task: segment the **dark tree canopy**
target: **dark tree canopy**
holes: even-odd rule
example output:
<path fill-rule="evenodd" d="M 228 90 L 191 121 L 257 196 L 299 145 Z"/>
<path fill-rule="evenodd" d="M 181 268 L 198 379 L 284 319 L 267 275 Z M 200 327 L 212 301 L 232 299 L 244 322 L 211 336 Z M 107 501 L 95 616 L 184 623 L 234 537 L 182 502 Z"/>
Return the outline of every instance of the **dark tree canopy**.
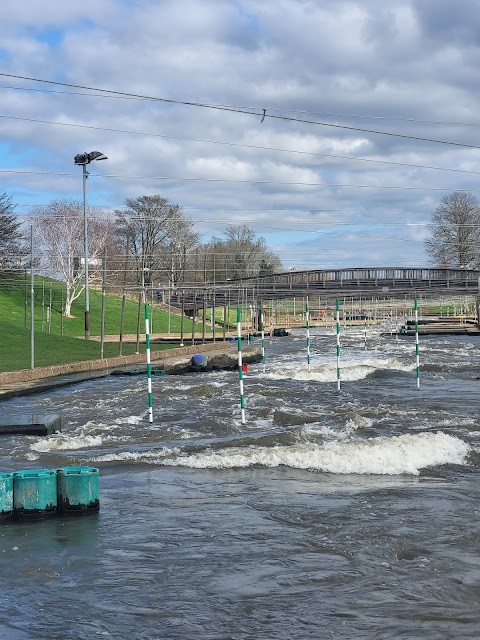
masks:
<path fill-rule="evenodd" d="M 434 264 L 440 267 L 460 267 L 474 269 L 480 267 L 480 203 L 474 195 L 463 192 L 453 192 L 443 198 L 433 214 L 431 223 L 429 227 L 430 234 L 425 243 L 425 249 Z"/>
<path fill-rule="evenodd" d="M 21 222 L 19 222 L 14 214 L 14 205 L 12 202 L 12 198 L 5 193 L 0 195 L 0 269 L 20 268 L 26 254 L 26 249 L 23 240 L 23 236 L 20 230 Z"/>

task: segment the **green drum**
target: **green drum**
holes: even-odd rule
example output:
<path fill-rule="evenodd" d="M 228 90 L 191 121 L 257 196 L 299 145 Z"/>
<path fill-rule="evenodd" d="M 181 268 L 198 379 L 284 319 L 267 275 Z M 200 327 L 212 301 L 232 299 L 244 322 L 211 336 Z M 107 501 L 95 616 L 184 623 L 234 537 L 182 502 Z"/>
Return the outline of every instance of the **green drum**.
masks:
<path fill-rule="evenodd" d="M 64 514 L 81 514 L 99 511 L 99 471 L 97 468 L 82 466 L 68 466 L 57 469 L 57 501 L 59 511 Z"/>
<path fill-rule="evenodd" d="M 13 473 L 0 472 L 0 521 L 8 518 L 13 515 Z"/>
<path fill-rule="evenodd" d="M 22 470 L 13 473 L 13 497 L 14 515 L 19 518 L 28 517 L 42 517 L 56 513 L 57 501 L 57 489 L 56 474 L 55 470 L 40 469 L 38 470 Z"/>

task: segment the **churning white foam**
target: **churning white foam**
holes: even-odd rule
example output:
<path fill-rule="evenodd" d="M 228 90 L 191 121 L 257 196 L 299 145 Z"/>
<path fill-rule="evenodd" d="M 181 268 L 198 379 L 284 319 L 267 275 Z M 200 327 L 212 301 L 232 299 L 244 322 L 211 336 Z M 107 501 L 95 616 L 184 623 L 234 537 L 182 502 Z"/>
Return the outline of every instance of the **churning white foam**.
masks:
<path fill-rule="evenodd" d="M 363 379 L 378 370 L 412 371 L 415 367 L 415 363 L 405 364 L 396 359 L 366 358 L 368 359 L 348 360 L 340 361 L 341 379 L 351 381 Z M 276 371 L 265 374 L 265 377 L 273 379 L 289 379 L 305 381 L 312 380 L 323 382 L 334 382 L 337 378 L 337 373 L 336 362 L 333 361 L 321 364 L 312 363 L 310 372 L 308 371 L 306 363 L 298 364 L 294 367 L 290 365 L 282 367 L 278 367 Z"/>
<path fill-rule="evenodd" d="M 62 434 L 55 434 L 48 438 L 43 439 L 31 444 L 30 448 L 34 451 L 45 453 L 53 451 L 70 450 L 77 450 L 85 448 L 100 446 L 105 440 L 111 440 L 112 438 L 107 437 L 83 435 L 75 436 L 70 436 Z"/>
<path fill-rule="evenodd" d="M 210 451 L 169 459 L 157 460 L 161 465 L 182 466 L 196 468 L 243 468 L 258 465 L 269 467 L 285 466 L 301 469 L 308 469 L 339 474 L 418 475 L 421 469 L 450 463 L 463 465 L 470 450 L 470 446 L 458 438 L 441 432 L 427 432 L 413 435 L 409 434 L 387 438 L 372 438 L 367 440 L 333 441 L 322 445 L 311 443 L 300 443 L 294 446 L 256 447 L 231 448 L 220 451 Z"/>

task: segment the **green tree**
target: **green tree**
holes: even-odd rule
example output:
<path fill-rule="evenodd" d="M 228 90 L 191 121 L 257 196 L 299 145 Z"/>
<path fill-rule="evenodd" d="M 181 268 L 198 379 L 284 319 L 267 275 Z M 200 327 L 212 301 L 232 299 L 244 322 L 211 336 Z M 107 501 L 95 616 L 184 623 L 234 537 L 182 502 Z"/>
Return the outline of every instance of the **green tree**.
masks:
<path fill-rule="evenodd" d="M 443 197 L 432 216 L 432 220 L 429 229 L 430 234 L 425 243 L 425 250 L 435 265 L 441 267 L 460 267 L 474 269 L 480 267 L 480 203 L 474 195 L 462 192 L 455 192 Z"/>
<path fill-rule="evenodd" d="M 20 230 L 21 223 L 14 214 L 14 205 L 11 197 L 4 193 L 0 195 L 0 270 L 5 270 L 15 268 L 21 268 L 22 264 L 27 252 L 23 236 Z"/>

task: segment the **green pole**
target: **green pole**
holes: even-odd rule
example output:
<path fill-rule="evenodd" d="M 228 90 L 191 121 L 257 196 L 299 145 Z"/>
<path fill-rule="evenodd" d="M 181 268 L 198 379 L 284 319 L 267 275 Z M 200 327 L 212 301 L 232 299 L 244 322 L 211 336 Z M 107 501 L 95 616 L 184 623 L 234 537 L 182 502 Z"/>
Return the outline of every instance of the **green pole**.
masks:
<path fill-rule="evenodd" d="M 415 322 L 415 342 L 416 364 L 416 388 L 419 389 L 420 387 L 420 371 L 419 348 L 419 340 L 418 317 L 418 305 L 416 297 L 414 300 Z"/>
<path fill-rule="evenodd" d="M 336 303 L 336 357 L 337 379 L 337 391 L 340 391 L 341 382 L 340 381 L 340 331 L 339 308 L 339 301 L 337 298 Z"/>
<path fill-rule="evenodd" d="M 307 359 L 307 367 L 309 373 L 311 371 L 310 358 L 310 340 L 309 317 L 309 313 L 308 298 L 307 296 L 306 308 L 305 306 L 306 326 L 306 337 Z"/>
<path fill-rule="evenodd" d="M 147 367 L 147 377 L 148 399 L 148 408 L 149 422 L 153 424 L 153 402 L 152 391 L 151 368 L 150 339 L 149 316 L 148 303 L 144 297 L 145 319 L 146 349 Z"/>
<path fill-rule="evenodd" d="M 238 354 L 238 370 L 239 378 L 240 396 L 241 418 L 241 423 L 245 425 L 245 404 L 244 397 L 242 361 L 242 338 L 241 315 L 241 311 L 240 307 L 237 307 L 237 332 Z"/>

